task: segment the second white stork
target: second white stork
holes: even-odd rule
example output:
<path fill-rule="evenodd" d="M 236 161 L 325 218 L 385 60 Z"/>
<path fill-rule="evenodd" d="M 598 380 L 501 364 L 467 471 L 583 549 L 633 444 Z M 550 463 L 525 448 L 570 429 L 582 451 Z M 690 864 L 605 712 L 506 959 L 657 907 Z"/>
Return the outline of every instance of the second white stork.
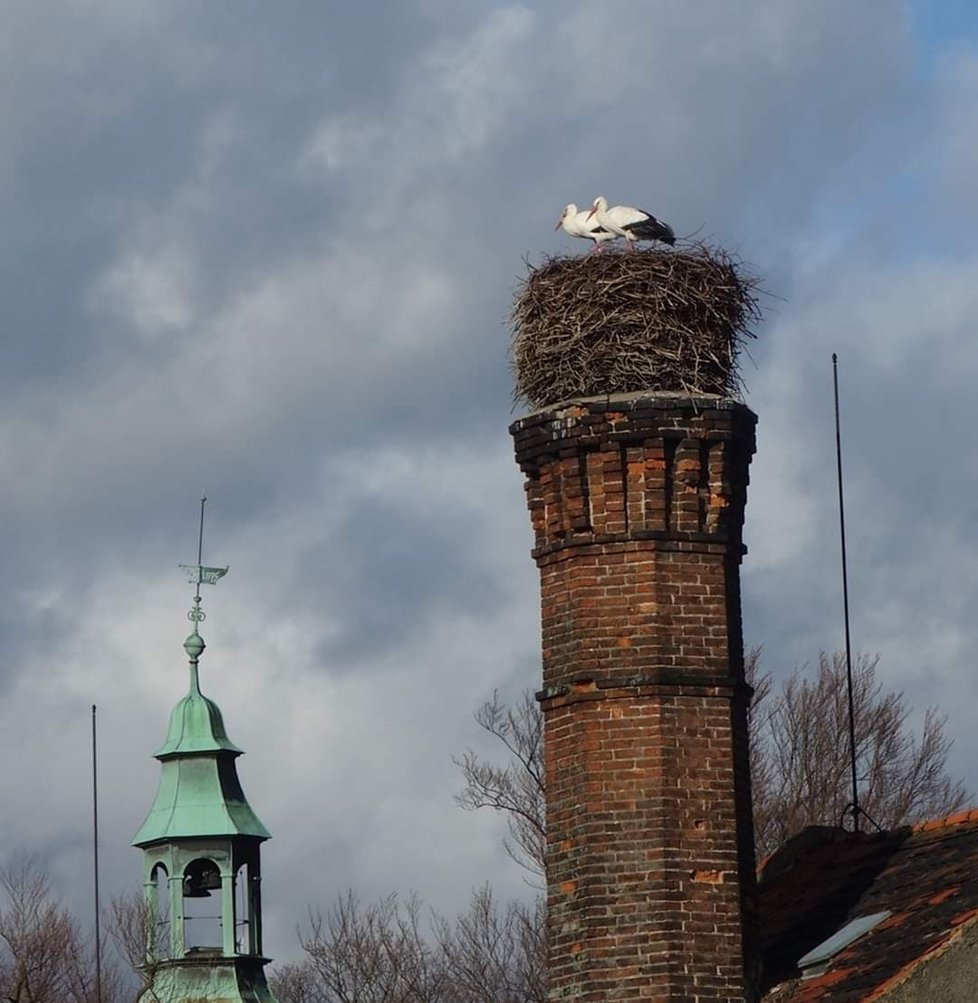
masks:
<path fill-rule="evenodd" d="M 675 245 L 675 235 L 671 227 L 650 213 L 633 207 L 620 205 L 609 207 L 607 200 L 602 196 L 597 196 L 588 217 L 593 218 L 600 226 L 614 235 L 623 237 L 630 250 L 635 240 L 656 240 L 669 245 Z"/>
<path fill-rule="evenodd" d="M 594 242 L 592 251 L 599 250 L 601 242 L 616 239 L 616 234 L 610 232 L 601 225 L 597 219 L 592 219 L 591 214 L 585 211 L 579 211 L 576 204 L 570 203 L 565 208 L 554 229 L 562 229 L 571 236 L 588 239 Z"/>

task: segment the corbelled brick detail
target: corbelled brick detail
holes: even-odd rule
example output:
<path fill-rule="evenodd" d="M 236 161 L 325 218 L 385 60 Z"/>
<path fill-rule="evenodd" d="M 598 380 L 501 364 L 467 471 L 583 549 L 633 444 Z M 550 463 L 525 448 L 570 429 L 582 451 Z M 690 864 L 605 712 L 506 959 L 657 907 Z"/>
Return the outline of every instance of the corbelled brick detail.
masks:
<path fill-rule="evenodd" d="M 756 900 L 747 733 L 748 688 L 744 682 L 739 583 L 742 523 L 756 416 L 744 405 L 725 399 L 630 394 L 581 401 L 527 416 L 511 425 L 518 461 L 524 473 L 541 579 L 548 847 L 547 852 L 549 968 L 553 1001 L 748 1001 L 756 998 L 757 968 Z"/>

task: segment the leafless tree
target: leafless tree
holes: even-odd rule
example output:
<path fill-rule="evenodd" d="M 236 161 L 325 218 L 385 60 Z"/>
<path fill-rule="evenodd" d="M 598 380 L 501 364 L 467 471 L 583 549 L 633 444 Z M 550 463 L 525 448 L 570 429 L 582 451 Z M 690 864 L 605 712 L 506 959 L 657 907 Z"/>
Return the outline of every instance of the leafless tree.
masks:
<path fill-rule="evenodd" d="M 154 997 L 151 991 L 166 951 L 163 942 L 163 929 L 155 913 L 141 893 L 135 892 L 112 900 L 107 927 L 118 953 L 132 971 L 139 982 L 133 997 L 134 1003 L 152 1003 Z"/>
<path fill-rule="evenodd" d="M 773 694 L 769 677 L 759 673 L 756 657 L 750 664 L 756 690 L 751 715 L 752 763 L 755 826 L 758 855 L 761 860 L 794 834 L 810 824 L 841 825 L 852 800 L 846 663 L 844 653 L 822 654 L 814 678 L 804 667 L 795 671 Z M 951 741 L 944 733 L 947 718 L 931 706 L 925 713 L 919 740 L 908 724 L 912 709 L 903 692 L 885 693 L 877 674 L 879 656 L 858 655 L 853 664 L 853 713 L 860 808 L 883 829 L 951 813 L 969 802 L 971 795 L 960 781 L 948 775 L 947 762 Z"/>
<path fill-rule="evenodd" d="M 299 937 L 308 961 L 304 972 L 292 967 L 288 972 L 288 985 L 276 982 L 277 990 L 303 993 L 321 1003 L 443 1003 L 446 999 L 446 977 L 443 961 L 423 927 L 421 901 L 413 897 L 402 903 L 392 894 L 364 907 L 352 892 L 337 900 L 327 914 L 311 911 L 308 932 Z M 300 995 L 280 999 L 280 1003 L 291 1003 L 304 997 Z"/>
<path fill-rule="evenodd" d="M 851 796 L 845 656 L 821 654 L 814 679 L 805 667 L 799 668 L 775 690 L 771 675 L 760 670 L 760 648 L 752 648 L 745 657 L 747 679 L 755 689 L 750 718 L 751 756 L 756 841 L 759 860 L 764 858 L 794 833 L 811 824 L 841 825 Z M 911 707 L 903 692 L 885 693 L 877 674 L 878 656 L 859 655 L 853 666 L 855 724 L 860 805 L 883 829 L 950 813 L 968 803 L 973 796 L 946 770 L 951 741 L 945 734 L 946 717 L 932 707 L 925 712 L 920 739 L 915 736 L 910 723 Z M 496 695 L 476 711 L 476 720 L 484 730 L 501 741 L 503 758 L 489 762 L 470 750 L 458 761 L 465 784 L 457 799 L 466 808 L 490 807 L 508 814 L 510 852 L 524 866 L 542 875 L 545 831 L 542 716 L 532 695 L 527 692 L 517 706 L 509 709 Z"/>
<path fill-rule="evenodd" d="M 439 941 L 451 989 L 449 998 L 455 1003 L 545 1003 L 547 986 L 544 905 L 541 895 L 531 907 L 513 901 L 501 908 L 495 901 L 490 889 L 487 885 L 473 893 L 469 911 L 460 915 L 453 924 L 440 923 Z"/>
<path fill-rule="evenodd" d="M 0 870 L 0 998 L 8 1003 L 95 1003 L 98 998 L 94 952 L 76 921 L 54 898 L 48 878 L 42 868 L 29 858 L 21 858 Z M 102 964 L 101 1003 L 114 1003 L 120 998 L 119 972 L 112 964 Z"/>
<path fill-rule="evenodd" d="M 279 1003 L 544 1003 L 546 994 L 542 904 L 529 909 L 515 902 L 499 907 L 487 886 L 474 893 L 468 910 L 451 922 L 430 912 L 426 923 L 422 920 L 424 909 L 416 897 L 403 904 L 392 894 L 364 907 L 351 892 L 340 898 L 327 914 L 312 913 L 308 932 L 300 937 L 307 958 L 303 963 L 284 966 L 273 973 L 269 981 Z"/>
<path fill-rule="evenodd" d="M 466 784 L 456 798 L 458 805 L 469 810 L 488 807 L 506 814 L 508 833 L 505 849 L 518 864 L 535 875 L 544 874 L 545 820 L 543 744 L 543 719 L 533 693 L 525 692 L 520 702 L 511 708 L 501 702 L 498 693 L 477 709 L 475 717 L 478 724 L 501 743 L 506 752 L 506 760 L 501 764 L 483 759 L 470 749 L 456 761 Z"/>
<path fill-rule="evenodd" d="M 320 998 L 317 993 L 315 973 L 308 961 L 277 966 L 270 971 L 268 977 L 269 987 L 278 1003 L 320 1003 Z"/>

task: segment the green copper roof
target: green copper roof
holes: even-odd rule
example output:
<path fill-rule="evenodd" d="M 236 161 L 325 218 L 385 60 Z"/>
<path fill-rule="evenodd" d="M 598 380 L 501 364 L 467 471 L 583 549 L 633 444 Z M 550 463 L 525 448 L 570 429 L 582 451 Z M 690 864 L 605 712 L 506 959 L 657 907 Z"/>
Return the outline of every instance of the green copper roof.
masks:
<path fill-rule="evenodd" d="M 239 755 L 242 751 L 231 742 L 227 735 L 220 710 L 215 703 L 202 695 L 199 691 L 192 691 L 177 704 L 171 713 L 168 734 L 165 742 L 154 755 L 161 760 L 177 755 L 225 750 Z"/>
<path fill-rule="evenodd" d="M 160 783 L 154 804 L 133 841 L 135 847 L 176 838 L 241 835 L 267 839 L 270 835 L 247 802 L 237 775 L 235 760 L 242 752 L 228 738 L 220 711 L 216 704 L 202 695 L 199 688 L 197 662 L 205 645 L 196 630 L 186 641 L 184 647 L 190 657 L 190 690 L 172 711 L 166 743 L 155 754 L 162 763 Z"/>
<path fill-rule="evenodd" d="M 132 841 L 135 847 L 173 839 L 218 836 L 229 837 L 239 835 L 267 839 L 271 836 L 249 805 L 240 786 L 233 759 L 228 753 L 169 759 L 163 765 L 156 799 L 146 819 Z"/>
<path fill-rule="evenodd" d="M 240 755 L 242 751 L 229 740 L 218 705 L 200 693 L 197 664 L 204 647 L 203 639 L 195 631 L 183 645 L 190 657 L 191 677 L 189 692 L 174 708 L 171 713 L 168 733 L 165 743 L 154 755 L 161 760 L 178 755 L 226 750 Z"/>

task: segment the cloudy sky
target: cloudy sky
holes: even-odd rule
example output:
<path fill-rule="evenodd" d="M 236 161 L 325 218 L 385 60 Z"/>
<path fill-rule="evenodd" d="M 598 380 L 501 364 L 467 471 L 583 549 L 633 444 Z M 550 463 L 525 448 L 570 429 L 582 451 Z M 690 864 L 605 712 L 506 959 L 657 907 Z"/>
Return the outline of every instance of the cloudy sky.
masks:
<path fill-rule="evenodd" d="M 773 296 L 744 374 L 760 424 L 748 511 L 744 626 L 770 669 L 783 673 L 841 644 L 831 398 L 831 351 L 841 355 L 854 643 L 880 654 L 887 684 L 948 711 L 956 770 L 978 789 L 975 652 L 978 648 L 978 431 L 973 393 L 978 371 L 978 18 L 971 4 L 865 0 L 627 0 L 460 4 L 446 0 L 205 4 L 140 0 L 3 0 L 0 4 L 0 299 L 4 311 L 0 406 L 0 748 L 0 857 L 27 848 L 44 859 L 69 904 L 85 909 L 89 890 L 89 705 L 99 703 L 104 881 L 109 895 L 139 884 L 140 855 L 127 845 L 153 799 L 168 711 L 187 687 L 182 648 L 191 593 L 175 566 L 195 559 L 197 498 L 209 495 L 205 563 L 232 565 L 230 575 L 205 596 L 203 688 L 222 705 L 248 797 L 276 838 L 266 847 L 267 949 L 280 959 L 294 956 L 294 923 L 351 885 L 364 897 L 411 889 L 450 913 L 485 879 L 509 895 L 526 890 L 499 847 L 499 821 L 458 810 L 452 755 L 481 742 L 471 711 L 496 688 L 510 696 L 535 683 L 539 669 L 536 583 L 520 477 L 511 456 L 507 313 L 525 259 L 577 248 L 552 226 L 565 202 L 588 203 L 597 193 L 654 210 L 682 233 L 698 230 L 749 260 Z"/>

